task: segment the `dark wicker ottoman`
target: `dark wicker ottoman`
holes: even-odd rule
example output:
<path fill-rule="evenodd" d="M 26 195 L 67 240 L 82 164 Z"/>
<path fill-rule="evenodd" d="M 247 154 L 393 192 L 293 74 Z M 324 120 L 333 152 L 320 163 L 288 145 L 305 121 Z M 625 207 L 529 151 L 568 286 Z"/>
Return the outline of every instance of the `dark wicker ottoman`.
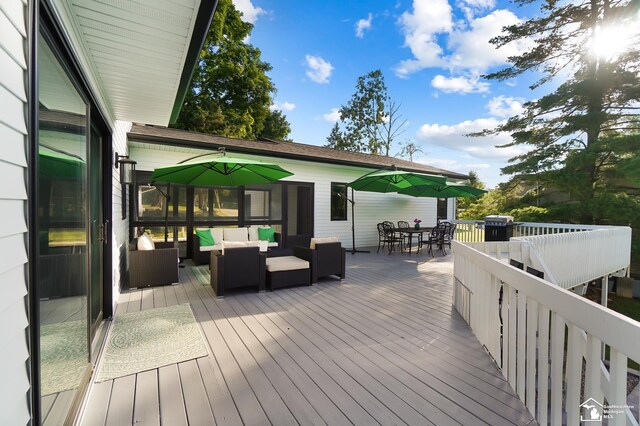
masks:
<path fill-rule="evenodd" d="M 283 257 L 266 258 L 266 282 L 268 289 L 272 291 L 275 289 L 301 285 L 311 285 L 311 277 L 309 263 L 302 259 L 292 256 L 283 256 Z"/>

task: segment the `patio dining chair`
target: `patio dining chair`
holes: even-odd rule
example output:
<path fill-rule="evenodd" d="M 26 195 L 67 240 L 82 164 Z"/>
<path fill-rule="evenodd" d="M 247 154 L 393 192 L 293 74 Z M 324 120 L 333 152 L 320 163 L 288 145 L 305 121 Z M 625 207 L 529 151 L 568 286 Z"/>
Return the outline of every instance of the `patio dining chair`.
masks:
<path fill-rule="evenodd" d="M 439 223 L 442 225 L 447 227 L 443 236 L 443 244 L 447 245 L 451 250 L 451 243 L 455 236 L 455 232 L 457 224 L 452 223 L 447 221 L 443 221 Z"/>
<path fill-rule="evenodd" d="M 404 247 L 409 247 L 409 248 L 413 246 L 413 238 L 417 239 L 415 247 L 417 248 L 417 252 L 419 252 L 422 237 L 421 234 L 406 232 L 408 233 L 401 232 L 400 235 L 403 240 Z M 404 229 L 408 229 L 410 226 L 407 221 L 398 221 L 398 228 Z"/>
<path fill-rule="evenodd" d="M 394 249 L 394 244 L 398 243 L 401 251 L 402 251 L 402 238 L 393 231 L 393 226 L 391 226 L 387 223 L 383 222 L 378 224 L 377 225 L 379 236 L 379 242 L 377 254 L 381 248 L 387 246 L 389 251 L 389 256 Z"/>
<path fill-rule="evenodd" d="M 447 255 L 444 248 L 445 243 L 444 239 L 449 227 L 444 223 L 439 223 L 431 230 L 427 238 L 423 240 L 423 244 L 428 244 L 428 252 L 434 257 L 433 250 L 434 244 L 441 251 L 443 255 Z"/>

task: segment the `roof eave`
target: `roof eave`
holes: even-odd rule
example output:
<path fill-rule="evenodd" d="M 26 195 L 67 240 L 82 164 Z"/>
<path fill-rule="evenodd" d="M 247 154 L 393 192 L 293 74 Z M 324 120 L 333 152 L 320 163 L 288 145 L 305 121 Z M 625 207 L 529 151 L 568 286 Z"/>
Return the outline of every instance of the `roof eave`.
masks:
<path fill-rule="evenodd" d="M 200 4 L 189 47 L 186 55 L 183 69 L 171 114 L 169 123 L 174 124 L 178 117 L 182 107 L 194 73 L 197 65 L 200 53 L 203 49 L 218 1 L 218 0 L 209 1 L 203 0 Z"/>
<path fill-rule="evenodd" d="M 128 133 L 128 137 L 131 142 L 138 141 L 153 144 L 162 145 L 181 146 L 187 148 L 209 149 L 225 146 L 229 150 L 234 152 L 250 154 L 256 154 L 276 158 L 282 158 L 314 162 L 328 164 L 334 164 L 367 168 L 369 169 L 382 168 L 387 166 L 352 160 L 345 160 L 325 158 L 293 153 L 275 152 L 253 148 L 214 142 L 210 142 L 198 141 L 168 136 L 151 135 L 143 133 L 136 133 L 136 126 Z M 455 179 L 469 180 L 469 176 L 464 174 L 445 170 L 441 170 L 443 176 Z M 436 174 L 435 172 L 428 172 L 419 168 L 414 168 L 404 165 L 398 166 L 398 168 L 407 171 L 419 173 Z"/>

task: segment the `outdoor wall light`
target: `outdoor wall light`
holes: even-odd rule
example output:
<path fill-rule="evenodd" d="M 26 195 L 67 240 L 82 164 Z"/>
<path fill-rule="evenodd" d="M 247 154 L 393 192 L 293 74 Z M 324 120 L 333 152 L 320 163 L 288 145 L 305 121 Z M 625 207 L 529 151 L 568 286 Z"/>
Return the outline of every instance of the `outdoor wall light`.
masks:
<path fill-rule="evenodd" d="M 135 171 L 135 167 L 137 163 L 135 160 L 131 160 L 128 155 L 121 155 L 116 152 L 115 155 L 115 160 L 114 164 L 116 169 L 120 169 L 120 180 L 122 184 L 127 184 L 131 185 L 133 182 L 133 172 Z"/>
<path fill-rule="evenodd" d="M 130 159 L 128 155 L 121 155 L 116 152 L 114 164 L 115 168 L 120 170 L 120 180 L 122 191 L 122 219 L 126 219 L 128 210 L 127 203 L 128 198 L 127 191 L 127 185 L 133 185 L 134 181 L 134 173 L 137 162 Z"/>

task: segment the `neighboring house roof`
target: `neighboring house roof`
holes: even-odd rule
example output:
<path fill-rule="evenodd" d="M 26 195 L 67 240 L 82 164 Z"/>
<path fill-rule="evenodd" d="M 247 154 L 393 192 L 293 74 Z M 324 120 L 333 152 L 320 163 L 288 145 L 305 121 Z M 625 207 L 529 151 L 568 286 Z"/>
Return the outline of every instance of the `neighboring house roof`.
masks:
<path fill-rule="evenodd" d="M 294 142 L 287 142 L 268 140 L 259 140 L 255 141 L 229 138 L 225 137 L 164 127 L 144 125 L 134 125 L 128 135 L 130 141 L 175 145 L 195 148 L 214 149 L 225 147 L 230 151 L 318 162 L 376 168 L 395 166 L 402 170 L 441 175 L 457 179 L 469 179 L 467 175 L 397 158 L 345 151 Z"/>

